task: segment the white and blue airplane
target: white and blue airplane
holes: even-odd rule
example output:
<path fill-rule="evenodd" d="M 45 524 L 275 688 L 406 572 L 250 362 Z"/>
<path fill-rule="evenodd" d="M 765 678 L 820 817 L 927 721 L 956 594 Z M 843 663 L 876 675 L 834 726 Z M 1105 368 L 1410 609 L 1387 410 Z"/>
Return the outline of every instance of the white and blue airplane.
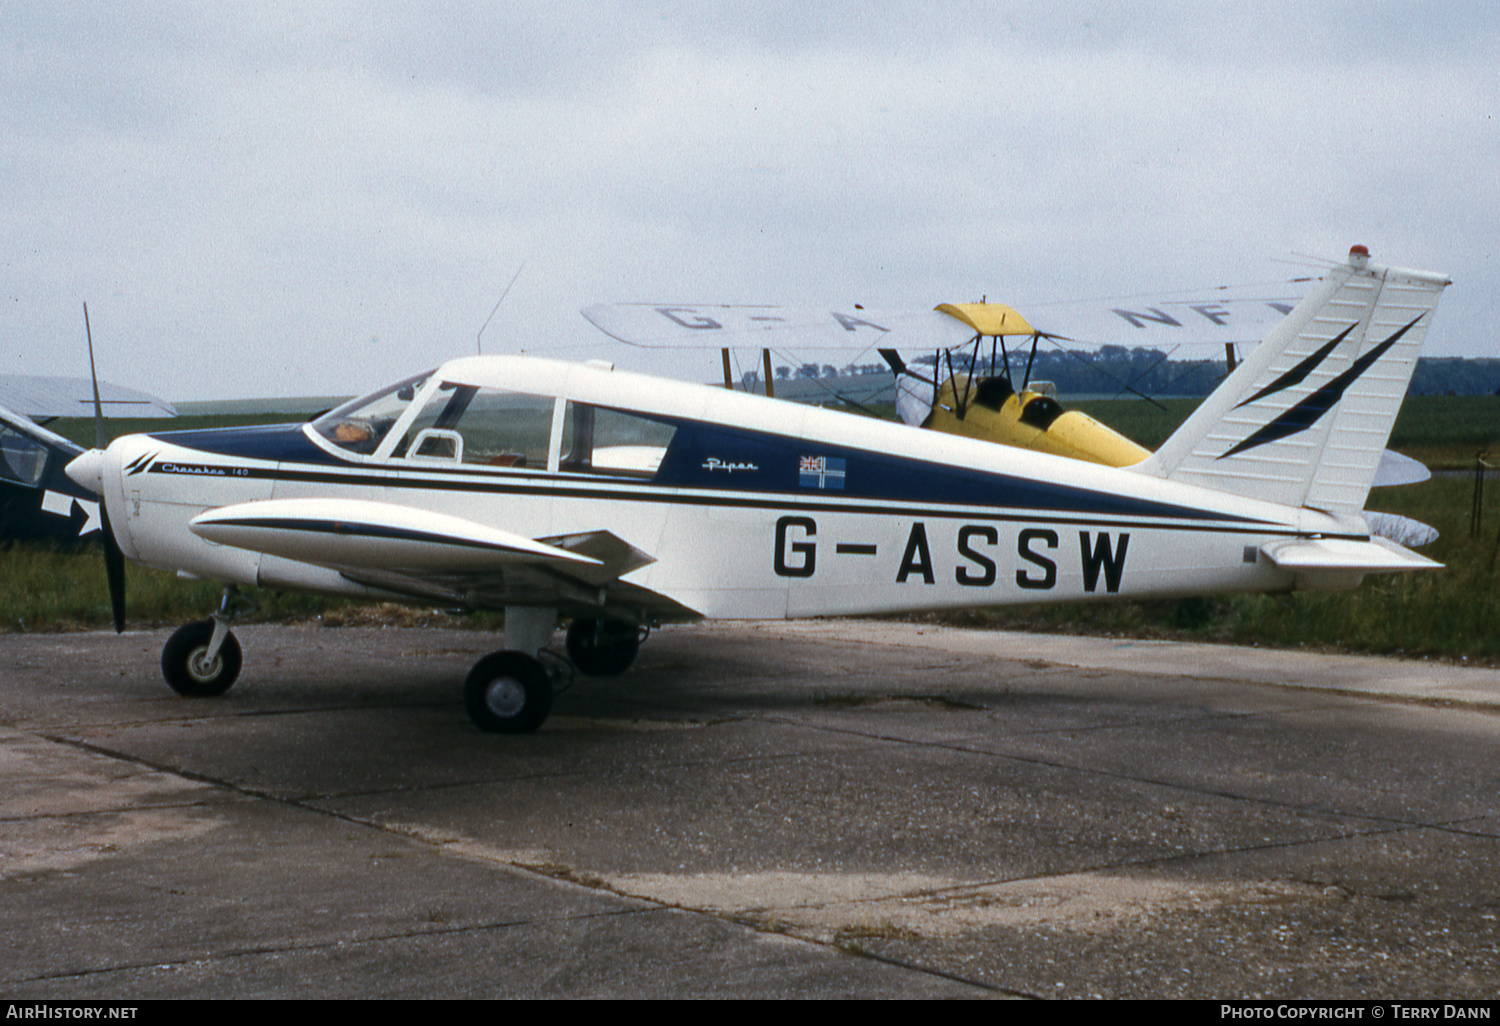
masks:
<path fill-rule="evenodd" d="M 228 627 L 238 585 L 505 611 L 505 648 L 478 661 L 465 682 L 466 709 L 481 730 L 534 732 L 550 712 L 557 661 L 546 649 L 561 618 L 571 663 L 584 674 L 620 674 L 632 663 L 644 627 L 703 618 L 782 618 L 936 610 L 1034 602 L 1351 588 L 1371 573 L 1437 568 L 1439 564 L 1371 532 L 1363 507 L 1447 276 L 1377 265 L 1358 247 L 1313 287 L 1156 453 L 1124 469 L 590 364 L 507 356 L 461 358 L 345 404 L 308 424 L 126 436 L 74 459 L 67 472 L 101 496 L 107 536 L 129 560 L 227 586 L 218 613 L 176 631 L 162 652 L 166 681 L 183 695 L 222 694 L 236 679 L 242 654 Z"/>

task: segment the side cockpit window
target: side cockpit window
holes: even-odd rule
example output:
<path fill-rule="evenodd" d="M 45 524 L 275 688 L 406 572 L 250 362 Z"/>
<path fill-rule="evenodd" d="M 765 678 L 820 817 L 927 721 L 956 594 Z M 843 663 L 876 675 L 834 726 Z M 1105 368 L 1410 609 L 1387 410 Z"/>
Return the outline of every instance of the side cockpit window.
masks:
<path fill-rule="evenodd" d="M 315 420 L 312 426 L 321 436 L 347 451 L 363 455 L 373 455 L 396 422 L 406 410 L 431 373 L 427 372 L 405 380 L 381 390 L 345 403 Z"/>
<path fill-rule="evenodd" d="M 406 428 L 406 437 L 391 451 L 393 456 L 414 461 L 547 470 L 555 397 L 444 382 L 430 394 L 424 406 Z"/>

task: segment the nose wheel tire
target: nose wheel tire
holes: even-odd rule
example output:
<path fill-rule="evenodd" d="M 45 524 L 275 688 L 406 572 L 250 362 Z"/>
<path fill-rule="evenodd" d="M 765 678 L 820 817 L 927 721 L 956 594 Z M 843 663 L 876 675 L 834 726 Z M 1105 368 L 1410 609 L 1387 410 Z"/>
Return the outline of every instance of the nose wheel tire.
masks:
<path fill-rule="evenodd" d="M 233 685 L 241 669 L 242 655 L 239 644 L 232 633 L 226 635 L 218 651 L 212 658 L 208 658 L 208 650 L 214 627 L 214 620 L 202 620 L 184 625 L 169 638 L 162 650 L 162 669 L 165 680 L 174 691 L 186 697 L 210 697 L 222 694 Z"/>
<path fill-rule="evenodd" d="M 464 693 L 466 708 L 473 723 L 481 730 L 492 733 L 519 734 L 535 732 L 550 713 L 552 692 L 549 674 L 541 662 L 521 652 L 503 651 L 487 656 L 477 662 L 466 678 Z"/>
<path fill-rule="evenodd" d="M 566 648 L 570 659 L 579 672 L 589 676 L 616 676 L 622 673 L 632 664 L 640 648 L 640 628 L 628 621 L 610 620 L 574 619 L 566 633 Z"/>

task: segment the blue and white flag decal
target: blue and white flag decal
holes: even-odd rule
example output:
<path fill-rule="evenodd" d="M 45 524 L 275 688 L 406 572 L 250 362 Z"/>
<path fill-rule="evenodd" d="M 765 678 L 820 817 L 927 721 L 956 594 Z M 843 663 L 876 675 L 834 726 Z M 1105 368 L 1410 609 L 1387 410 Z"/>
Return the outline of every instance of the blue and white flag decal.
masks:
<path fill-rule="evenodd" d="M 833 458 L 822 456 L 802 456 L 799 461 L 799 483 L 801 487 L 811 487 L 840 490 L 844 489 L 846 460 L 842 458 Z"/>

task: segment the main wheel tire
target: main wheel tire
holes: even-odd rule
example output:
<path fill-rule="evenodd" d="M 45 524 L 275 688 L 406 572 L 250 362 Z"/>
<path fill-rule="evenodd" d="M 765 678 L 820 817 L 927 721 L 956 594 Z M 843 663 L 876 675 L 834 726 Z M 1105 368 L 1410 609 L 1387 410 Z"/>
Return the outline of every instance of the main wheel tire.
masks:
<path fill-rule="evenodd" d="M 551 711 L 552 699 L 550 678 L 545 668 L 538 660 L 521 652 L 503 651 L 487 656 L 477 662 L 466 678 L 464 692 L 466 708 L 473 723 L 481 730 L 492 733 L 519 734 L 536 732 Z"/>
<path fill-rule="evenodd" d="M 591 676 L 616 676 L 623 673 L 633 662 L 640 648 L 639 628 L 633 623 L 617 620 L 574 619 L 566 634 L 566 647 L 570 660 L 581 673 Z"/>
<path fill-rule="evenodd" d="M 227 633 L 217 654 L 211 661 L 205 657 L 214 629 L 214 621 L 210 619 L 189 623 L 178 629 L 168 640 L 162 650 L 162 671 L 167 684 L 178 694 L 189 697 L 210 697 L 222 694 L 234 684 L 242 666 L 242 651 L 233 633 Z"/>

